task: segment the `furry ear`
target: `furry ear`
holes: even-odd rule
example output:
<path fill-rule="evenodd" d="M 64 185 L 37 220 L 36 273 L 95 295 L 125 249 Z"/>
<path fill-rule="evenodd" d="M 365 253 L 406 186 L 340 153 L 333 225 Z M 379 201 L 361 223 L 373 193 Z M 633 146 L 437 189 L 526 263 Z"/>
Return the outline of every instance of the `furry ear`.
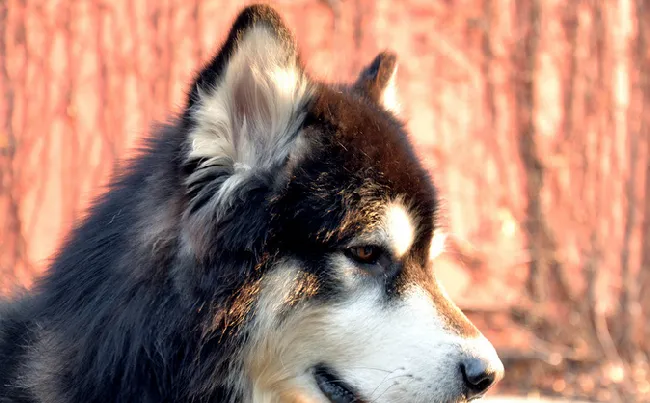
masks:
<path fill-rule="evenodd" d="M 310 98 L 310 84 L 299 61 L 296 43 L 277 13 L 269 6 L 255 5 L 246 8 L 239 14 L 220 52 L 199 74 L 191 90 L 188 105 L 183 117 L 188 132 L 184 165 L 189 202 L 185 215 L 188 231 L 186 240 L 196 254 L 200 256 L 212 250 L 257 250 L 264 239 L 265 229 L 270 220 L 266 205 L 284 171 L 287 161 L 298 152 L 302 144 L 300 130 L 305 113 L 305 106 Z M 228 239 L 219 238 L 222 233 L 230 234 Z M 232 226 L 231 232 L 223 229 L 228 226 Z"/>
<path fill-rule="evenodd" d="M 189 160 L 200 160 L 205 164 L 216 158 L 235 167 L 254 168 L 271 166 L 285 160 L 295 139 L 302 118 L 301 111 L 309 96 L 308 81 L 299 62 L 296 44 L 292 35 L 273 8 L 262 5 L 254 5 L 244 9 L 236 19 L 227 39 L 218 55 L 200 72 L 190 94 L 188 113 L 191 123 Z"/>
<path fill-rule="evenodd" d="M 397 114 L 400 108 L 397 98 L 396 77 L 398 64 L 396 54 L 386 51 L 381 53 L 362 71 L 354 85 L 355 89 L 368 96 L 368 97 L 382 106 L 387 110 Z"/>

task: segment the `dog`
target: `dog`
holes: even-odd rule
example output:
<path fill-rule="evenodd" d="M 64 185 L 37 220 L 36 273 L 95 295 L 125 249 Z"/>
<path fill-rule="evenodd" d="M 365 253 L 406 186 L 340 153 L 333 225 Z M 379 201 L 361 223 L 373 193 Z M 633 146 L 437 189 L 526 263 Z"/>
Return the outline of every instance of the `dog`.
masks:
<path fill-rule="evenodd" d="M 267 5 L 251 5 L 241 10 L 220 50 L 196 75 L 182 113 L 156 128 L 137 155 L 114 175 L 107 192 L 94 201 L 86 217 L 71 231 L 48 269 L 31 290 L 5 304 L 0 315 L 0 403 L 182 402 L 309 403 L 396 402 L 464 402 L 479 398 L 503 376 L 503 366 L 491 344 L 450 300 L 433 275 L 439 204 L 433 182 L 416 155 L 398 113 L 395 92 L 397 57 L 390 51 L 381 52 L 350 84 L 328 84 L 315 80 L 304 70 L 294 37 L 277 12 Z"/>

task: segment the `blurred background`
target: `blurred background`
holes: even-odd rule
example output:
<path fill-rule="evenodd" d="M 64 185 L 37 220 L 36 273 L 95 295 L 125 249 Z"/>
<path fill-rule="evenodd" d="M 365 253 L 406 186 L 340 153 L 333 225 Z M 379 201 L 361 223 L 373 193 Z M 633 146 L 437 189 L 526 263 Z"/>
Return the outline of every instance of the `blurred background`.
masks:
<path fill-rule="evenodd" d="M 286 0 L 273 2 L 295 33 L 310 73 L 326 80 L 351 80 L 381 49 L 394 49 L 400 56 L 398 80 L 404 116 L 421 156 L 444 196 L 444 222 L 451 236 L 437 267 L 439 276 L 455 300 L 496 345 L 506 365 L 506 378 L 497 391 L 505 394 L 556 396 L 606 402 L 650 402 L 650 108 L 650 1 L 640 0 Z M 49 259 L 74 222 L 82 218 L 90 200 L 101 192 L 114 167 L 130 154 L 153 124 L 180 110 L 192 73 L 215 52 L 244 1 L 192 0 L 4 0 L 0 2 L 0 291 L 7 296 L 45 270 Z"/>

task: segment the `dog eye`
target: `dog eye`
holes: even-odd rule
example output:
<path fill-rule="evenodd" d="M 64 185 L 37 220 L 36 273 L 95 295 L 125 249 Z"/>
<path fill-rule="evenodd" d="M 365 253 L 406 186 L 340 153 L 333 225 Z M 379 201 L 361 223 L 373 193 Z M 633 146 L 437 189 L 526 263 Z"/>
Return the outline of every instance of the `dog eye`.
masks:
<path fill-rule="evenodd" d="M 367 246 L 354 247 L 346 249 L 346 254 L 351 258 L 356 261 L 360 263 L 371 264 L 376 263 L 382 253 L 382 249 L 376 246 L 366 245 Z"/>

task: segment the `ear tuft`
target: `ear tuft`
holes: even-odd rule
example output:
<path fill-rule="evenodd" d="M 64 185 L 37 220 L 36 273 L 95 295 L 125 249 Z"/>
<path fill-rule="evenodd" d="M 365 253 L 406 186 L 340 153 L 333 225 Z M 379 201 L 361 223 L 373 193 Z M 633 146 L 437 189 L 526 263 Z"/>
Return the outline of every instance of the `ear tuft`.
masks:
<path fill-rule="evenodd" d="M 244 9 L 236 19 L 226 41 L 218 54 L 199 74 L 192 89 L 187 112 L 191 123 L 189 160 L 201 160 L 203 165 L 216 159 L 235 168 L 269 167 L 286 159 L 296 138 L 302 119 L 302 110 L 309 97 L 309 82 L 300 64 L 295 40 L 279 16 L 270 6 L 254 5 Z"/>
<path fill-rule="evenodd" d="M 200 72 L 190 93 L 189 106 L 193 106 L 199 95 L 199 91 L 215 85 L 230 59 L 245 39 L 245 35 L 255 29 L 264 29 L 279 47 L 275 49 L 280 51 L 277 59 L 286 58 L 288 62 L 297 56 L 297 45 L 290 31 L 285 25 L 277 12 L 269 6 L 256 4 L 244 8 L 236 18 L 232 26 L 227 38 L 220 51 L 208 65 Z"/>
<path fill-rule="evenodd" d="M 188 205 L 184 214 L 187 233 L 185 239 L 192 252 L 198 257 L 206 256 L 215 249 L 224 249 L 256 251 L 264 241 L 269 212 L 265 205 L 284 176 L 287 163 L 308 145 L 300 134 L 307 104 L 311 98 L 311 84 L 300 64 L 295 40 L 276 12 L 268 6 L 256 5 L 245 8 L 236 19 L 226 40 L 218 54 L 200 71 L 191 90 L 188 105 L 183 115 L 187 130 L 185 169 Z M 216 243 L 220 248 L 212 247 Z"/>
<path fill-rule="evenodd" d="M 356 90 L 366 95 L 371 99 L 379 104 L 387 110 L 397 114 L 399 112 L 400 106 L 397 98 L 396 75 L 398 66 L 397 57 L 393 52 L 385 51 L 375 57 L 375 58 L 361 73 L 354 86 Z"/>

